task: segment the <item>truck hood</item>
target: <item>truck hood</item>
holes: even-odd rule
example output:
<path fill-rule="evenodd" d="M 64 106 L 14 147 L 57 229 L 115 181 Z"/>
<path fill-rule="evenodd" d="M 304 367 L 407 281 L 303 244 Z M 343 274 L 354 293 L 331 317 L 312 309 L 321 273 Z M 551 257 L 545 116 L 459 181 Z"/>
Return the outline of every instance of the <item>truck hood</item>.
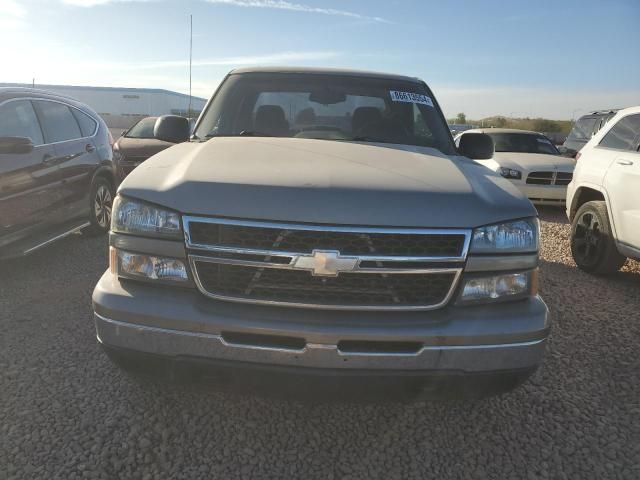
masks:
<path fill-rule="evenodd" d="M 241 137 L 217 137 L 206 142 L 178 144 L 154 156 L 135 170 L 124 180 L 119 189 L 120 194 L 165 206 L 185 214 L 290 222 L 374 226 L 465 228 L 536 215 L 535 209 L 516 187 L 490 170 L 468 159 L 458 156 L 449 157 L 434 149 L 414 146 L 287 138 Z"/>
<path fill-rule="evenodd" d="M 575 160 L 573 159 L 556 155 L 532 153 L 504 152 L 496 152 L 493 159 L 502 167 L 510 168 L 525 171 L 550 171 L 557 170 L 563 172 L 573 172 L 575 165 Z"/>

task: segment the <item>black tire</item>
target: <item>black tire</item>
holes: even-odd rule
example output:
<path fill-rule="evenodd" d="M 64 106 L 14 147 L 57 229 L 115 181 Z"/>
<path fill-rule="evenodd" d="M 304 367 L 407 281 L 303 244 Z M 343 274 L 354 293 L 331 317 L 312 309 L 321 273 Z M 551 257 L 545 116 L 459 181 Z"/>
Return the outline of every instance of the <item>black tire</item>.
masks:
<path fill-rule="evenodd" d="M 91 235 L 101 235 L 106 233 L 110 230 L 111 213 L 115 192 L 112 183 L 104 177 L 98 176 L 94 181 L 91 187 L 89 200 L 90 202 L 90 214 L 89 216 L 90 226 L 84 230 L 84 233 Z"/>
<path fill-rule="evenodd" d="M 605 201 L 590 201 L 582 205 L 575 214 L 571 227 L 571 250 L 573 258 L 579 268 L 589 273 L 598 274 L 610 274 L 616 272 L 624 265 L 626 258 L 617 251 L 608 216 L 606 205 Z"/>

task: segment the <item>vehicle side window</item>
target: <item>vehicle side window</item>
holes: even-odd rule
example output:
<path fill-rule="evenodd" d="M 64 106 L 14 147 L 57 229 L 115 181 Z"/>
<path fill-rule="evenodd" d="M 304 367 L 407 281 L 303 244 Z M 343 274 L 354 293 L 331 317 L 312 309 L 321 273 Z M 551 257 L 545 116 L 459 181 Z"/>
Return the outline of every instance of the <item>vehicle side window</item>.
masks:
<path fill-rule="evenodd" d="M 81 138 L 82 136 L 78 123 L 68 106 L 60 103 L 41 100 L 36 100 L 34 104 L 42 125 L 47 143 L 52 143 Z"/>
<path fill-rule="evenodd" d="M 598 146 L 615 149 L 626 150 L 634 149 L 635 145 L 635 140 L 640 132 L 640 114 L 625 116 L 613 126 L 600 142 Z"/>
<path fill-rule="evenodd" d="M 71 109 L 71 110 L 77 121 L 80 127 L 83 137 L 87 137 L 93 135 L 97 127 L 97 123 L 94 119 L 80 111 L 76 109 Z"/>
<path fill-rule="evenodd" d="M 30 138 L 34 145 L 40 145 L 44 143 L 43 136 L 35 113 L 31 102 L 27 100 L 21 100 L 17 101 L 11 101 L 0 107 L 0 137 L 9 137 L 13 136 Z"/>

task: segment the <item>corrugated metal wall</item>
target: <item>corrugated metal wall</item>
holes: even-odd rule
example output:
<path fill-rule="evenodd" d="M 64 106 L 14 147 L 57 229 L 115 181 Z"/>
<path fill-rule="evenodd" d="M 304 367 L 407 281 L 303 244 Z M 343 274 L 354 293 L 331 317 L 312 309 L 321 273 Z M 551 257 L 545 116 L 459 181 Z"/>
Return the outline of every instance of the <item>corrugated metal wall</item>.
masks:
<path fill-rule="evenodd" d="M 179 114 L 186 115 L 189 104 L 189 95 L 158 89 L 146 89 L 94 87 L 52 85 L 41 85 L 35 84 L 35 88 L 51 91 L 58 94 L 68 96 L 88 105 L 102 116 L 115 137 L 119 136 L 122 130 L 128 128 L 141 118 L 148 116 L 155 116 L 167 114 Z M 197 116 L 204 107 L 207 100 L 199 97 L 192 97 L 192 110 Z M 31 87 L 31 84 L 6 84 L 0 83 L 0 86 L 10 86 Z"/>

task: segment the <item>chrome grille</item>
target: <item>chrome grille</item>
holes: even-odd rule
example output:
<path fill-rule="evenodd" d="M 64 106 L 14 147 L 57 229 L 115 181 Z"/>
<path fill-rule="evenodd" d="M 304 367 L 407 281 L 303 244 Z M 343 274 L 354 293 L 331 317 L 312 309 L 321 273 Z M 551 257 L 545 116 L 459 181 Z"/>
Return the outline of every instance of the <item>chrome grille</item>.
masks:
<path fill-rule="evenodd" d="M 203 294 L 216 299 L 275 305 L 337 309 L 402 309 L 425 310 L 444 306 L 452 296 L 465 261 L 470 239 L 470 231 L 457 229 L 394 229 L 274 223 L 193 217 L 184 217 L 183 222 L 190 263 L 198 287 Z"/>
<path fill-rule="evenodd" d="M 302 270 L 290 270 L 274 268 L 259 268 L 209 262 L 195 260 L 195 264 L 201 284 L 206 291 L 213 292 L 229 297 L 270 302 L 275 301 L 311 305 L 337 306 L 364 305 L 374 307 L 382 307 L 400 305 L 427 305 L 438 304 L 444 301 L 456 276 L 456 271 L 427 274 L 345 273 L 335 277 L 324 277 L 314 276 Z"/>
<path fill-rule="evenodd" d="M 555 185 L 562 186 L 567 185 L 571 182 L 573 173 L 569 172 L 544 171 L 540 172 L 531 172 L 527 177 L 526 182 L 527 184 L 544 185 Z"/>
<path fill-rule="evenodd" d="M 568 185 L 572 180 L 573 173 L 567 172 L 558 172 L 556 177 L 555 184 L 556 185 Z"/>
<path fill-rule="evenodd" d="M 236 248 L 255 249 L 272 249 L 276 244 L 278 250 L 309 253 L 316 249 L 340 251 L 344 255 L 360 255 L 374 252 L 381 255 L 400 256 L 460 256 L 464 247 L 465 236 L 458 234 L 434 234 L 428 235 L 412 233 L 383 233 L 364 231 L 302 230 L 294 228 L 288 228 L 209 223 L 196 221 L 190 223 L 190 239 L 195 244 L 229 246 Z"/>

